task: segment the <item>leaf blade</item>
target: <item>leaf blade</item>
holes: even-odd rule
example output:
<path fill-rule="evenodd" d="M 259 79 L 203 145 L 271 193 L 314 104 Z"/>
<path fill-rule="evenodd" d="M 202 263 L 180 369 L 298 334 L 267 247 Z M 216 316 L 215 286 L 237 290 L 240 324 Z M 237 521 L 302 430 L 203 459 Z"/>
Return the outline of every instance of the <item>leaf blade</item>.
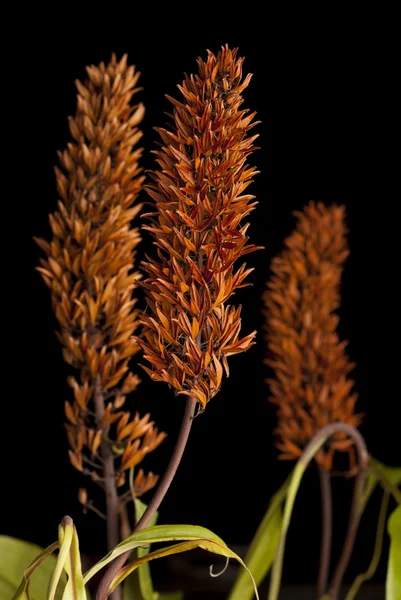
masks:
<path fill-rule="evenodd" d="M 135 598 L 139 600 L 154 600 L 156 595 L 153 586 L 149 564 L 145 562 L 142 566 L 126 579 L 123 588 L 123 600 L 131 600 Z M 137 522 L 141 518 L 147 507 L 147 505 L 134 496 L 135 517 Z M 150 545 L 145 548 L 139 547 L 136 550 L 136 556 L 139 557 L 146 555 L 150 550 Z M 158 517 L 158 512 L 156 511 L 149 524 L 150 527 L 156 525 Z"/>
<path fill-rule="evenodd" d="M 389 490 L 398 504 L 401 504 L 401 493 L 399 489 L 399 486 L 401 482 L 401 467 L 390 467 L 378 461 L 371 456 L 369 457 L 368 466 L 370 471 L 383 488 Z"/>
<path fill-rule="evenodd" d="M 68 557 L 73 535 L 72 528 L 64 528 L 61 523 L 59 526 L 59 552 L 54 570 L 50 580 L 47 598 L 47 600 L 54 600 L 58 584 L 64 570 L 64 566 Z M 63 600 L 64 600 L 64 593 L 63 595 Z"/>
<path fill-rule="evenodd" d="M 217 542 L 213 540 L 204 538 L 200 539 L 187 541 L 154 551 L 145 556 L 139 558 L 120 570 L 114 579 L 110 588 L 111 592 L 131 573 L 145 562 L 170 555 L 188 551 L 199 547 L 207 551 L 237 560 L 247 571 L 252 581 L 256 599 L 259 600 L 259 597 L 255 581 L 250 571 L 242 559 L 222 542 Z"/>
<path fill-rule="evenodd" d="M 99 571 L 113 560 L 122 554 L 143 545 L 161 542 L 188 541 L 203 538 L 214 540 L 224 544 L 224 542 L 215 534 L 209 530 L 200 526 L 186 525 L 161 525 L 150 527 L 132 534 L 125 540 L 118 544 L 114 550 L 110 552 L 84 574 L 84 582 L 85 584 Z"/>
<path fill-rule="evenodd" d="M 79 548 L 79 542 L 77 532 L 75 526 L 72 526 L 72 539 L 64 569 L 68 576 L 68 580 L 64 590 L 63 600 L 87 600 L 86 592 L 84 587 Z"/>
<path fill-rule="evenodd" d="M 289 485 L 291 478 L 291 474 L 284 483 L 272 497 L 265 514 L 250 545 L 244 560 L 245 563 L 251 571 L 255 579 L 256 585 L 260 584 L 268 572 L 274 559 L 279 539 L 282 522 L 282 507 Z M 251 600 L 253 592 L 245 573 L 241 572 L 238 576 L 229 596 L 228 600 Z"/>
<path fill-rule="evenodd" d="M 388 532 L 391 538 L 386 582 L 386 600 L 401 600 L 401 504 L 393 511 L 388 520 Z"/>
<path fill-rule="evenodd" d="M 43 592 L 46 588 L 48 580 L 50 576 L 56 561 L 55 557 L 50 556 L 58 547 L 58 541 L 43 549 L 28 542 L 7 536 L 0 536 L 0 554 L 2 558 L 0 569 L 0 576 L 6 581 L 8 585 L 13 587 L 14 595 L 12 600 L 22 600 L 30 597 L 34 600 L 43 598 Z M 30 581 L 33 574 L 38 575 L 33 582 Z M 47 559 L 50 559 L 45 567 L 42 563 Z M 29 586 L 32 583 L 30 596 L 28 594 Z M 23 568 L 28 561 L 30 563 L 28 567 Z"/>

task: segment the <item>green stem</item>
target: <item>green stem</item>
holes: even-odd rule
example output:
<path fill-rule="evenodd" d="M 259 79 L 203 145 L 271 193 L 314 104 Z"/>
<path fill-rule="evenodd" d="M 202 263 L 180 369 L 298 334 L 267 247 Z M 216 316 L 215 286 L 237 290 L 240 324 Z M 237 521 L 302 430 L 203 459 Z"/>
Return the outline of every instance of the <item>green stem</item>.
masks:
<path fill-rule="evenodd" d="M 372 578 L 377 568 L 382 551 L 384 534 L 386 521 L 386 517 L 390 495 L 388 491 L 385 491 L 382 499 L 379 516 L 376 533 L 376 537 L 374 551 L 370 564 L 366 572 L 357 576 L 348 592 L 345 600 L 353 600 L 364 582 Z"/>
<path fill-rule="evenodd" d="M 375 475 L 375 476 L 380 482 L 383 488 L 391 494 L 399 506 L 401 503 L 401 493 L 399 489 L 383 474 L 380 468 L 373 465 L 369 461 L 368 470 Z"/>
<path fill-rule="evenodd" d="M 327 425 L 317 432 L 304 450 L 295 467 L 289 487 L 286 501 L 284 511 L 282 528 L 279 543 L 275 560 L 273 565 L 268 600 L 278 600 L 281 580 L 286 537 L 296 497 L 302 478 L 307 466 L 324 443 L 333 435 L 338 432 L 344 432 L 354 440 L 357 450 L 360 468 L 362 471 L 366 468 L 368 456 L 365 443 L 361 435 L 358 430 L 348 424 L 339 422 Z"/>

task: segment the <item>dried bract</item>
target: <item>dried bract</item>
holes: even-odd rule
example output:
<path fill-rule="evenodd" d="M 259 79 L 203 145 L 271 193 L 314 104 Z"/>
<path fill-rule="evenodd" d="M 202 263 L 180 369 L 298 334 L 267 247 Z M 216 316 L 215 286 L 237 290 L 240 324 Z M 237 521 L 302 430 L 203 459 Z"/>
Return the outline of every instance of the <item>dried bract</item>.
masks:
<path fill-rule="evenodd" d="M 156 154 L 159 169 L 152 173 L 153 182 L 147 190 L 155 203 L 155 211 L 147 214 L 151 224 L 143 227 L 152 234 L 157 250 L 157 259 L 150 259 L 142 265 L 148 276 L 142 284 L 145 289 L 149 311 L 139 315 L 144 329 L 139 341 L 150 367 L 143 367 L 153 380 L 166 382 L 178 392 L 196 398 L 201 410 L 220 388 L 224 369 L 229 374 L 227 357 L 249 349 L 253 343 L 254 332 L 240 339 L 241 309 L 227 304 L 230 297 L 237 289 L 245 286 L 244 280 L 252 270 L 243 264 L 236 270 L 233 265 L 242 256 L 258 248 L 248 242 L 247 230 L 249 224 L 241 222 L 255 207 L 254 196 L 247 193 L 247 189 L 257 171 L 246 163 L 248 156 L 254 149 L 255 136 L 249 136 L 255 114 L 242 109 L 242 91 L 248 86 L 251 76 L 242 77 L 243 58 L 237 58 L 237 51 L 224 47 L 216 56 L 209 51 L 206 62 L 198 58 L 198 74 L 187 76 L 180 87 L 181 99 L 168 98 L 173 105 L 172 121 L 168 127 L 158 129 L 162 142 Z"/>
<path fill-rule="evenodd" d="M 138 163 L 143 150 L 136 147 L 143 133 L 137 128 L 144 115 L 144 106 L 129 104 L 136 91 L 139 74 L 128 64 L 126 55 L 118 63 L 114 55 L 108 65 L 87 67 L 88 79 L 83 84 L 77 80 L 77 113 L 68 120 L 73 140 L 59 156 L 61 168 L 56 168 L 57 185 L 60 198 L 57 211 L 49 216 L 52 233 L 52 240 L 35 239 L 46 255 L 38 269 L 51 292 L 52 306 L 60 326 L 58 335 L 66 362 L 79 370 L 79 378 L 70 377 L 69 381 L 74 393 L 74 402 L 65 404 L 71 464 L 79 470 L 86 472 L 96 481 L 102 482 L 98 472 L 102 470 L 99 450 L 104 439 L 109 440 L 118 463 L 116 474 L 118 485 L 124 483 L 126 470 L 137 463 L 163 440 L 165 434 L 157 432 L 147 415 L 141 419 L 121 410 L 127 394 L 136 389 L 139 378 L 129 371 L 128 360 L 140 350 L 133 335 L 138 323 L 133 292 L 137 285 L 138 273 L 133 272 L 135 249 L 140 240 L 139 228 L 131 228 L 131 222 L 142 207 L 136 201 L 144 180 Z M 96 381 L 102 394 L 108 401 L 104 414 L 95 416 L 94 393 Z M 142 472 L 140 487 L 149 489 L 154 483 L 154 475 L 150 473 L 146 483 Z"/>

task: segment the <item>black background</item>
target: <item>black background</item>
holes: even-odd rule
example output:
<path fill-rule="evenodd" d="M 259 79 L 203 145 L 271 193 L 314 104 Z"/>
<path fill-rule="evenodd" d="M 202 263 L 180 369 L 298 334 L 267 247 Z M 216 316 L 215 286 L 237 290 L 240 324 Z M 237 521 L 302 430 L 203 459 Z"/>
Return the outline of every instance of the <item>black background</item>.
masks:
<path fill-rule="evenodd" d="M 51 313 L 48 291 L 35 270 L 40 252 L 31 240 L 32 235 L 49 235 L 47 214 L 55 209 L 57 199 L 53 171 L 57 151 L 69 141 L 67 115 L 75 112 L 74 78 L 85 78 L 84 65 L 108 60 L 112 51 L 129 54 L 129 60 L 142 72 L 140 97 L 147 109 L 144 125 L 145 169 L 154 166 L 152 153 L 157 136 L 152 127 L 164 124 L 169 105 L 163 94 L 177 95 L 183 72 L 195 71 L 197 55 L 205 56 L 207 47 L 216 52 L 223 43 L 238 47 L 245 58 L 245 70 L 254 74 L 243 104 L 258 113 L 259 150 L 251 157 L 261 172 L 251 188 L 260 203 L 250 218 L 252 241 L 266 249 L 248 256 L 253 287 L 240 290 L 235 300 L 243 304 L 243 333 L 258 329 L 258 343 L 249 352 L 230 359 L 231 375 L 194 425 L 186 454 L 161 510 L 160 523 L 196 523 L 211 528 L 230 544 L 248 544 L 271 496 L 289 473 L 290 463 L 278 462 L 273 444 L 275 409 L 267 402 L 266 369 L 262 363 L 265 351 L 262 333 L 261 294 L 269 274 L 269 264 L 295 223 L 291 213 L 311 200 L 346 204 L 351 253 L 343 277 L 340 335 L 350 340 L 349 355 L 357 364 L 354 375 L 359 396 L 358 410 L 367 413 L 361 430 L 373 455 L 387 464 L 400 464 L 399 423 L 395 417 L 399 395 L 399 312 L 397 286 L 399 225 L 396 216 L 397 197 L 392 188 L 395 165 L 393 150 L 395 105 L 386 50 L 373 35 L 361 36 L 355 23 L 327 29 L 324 18 L 320 28 L 288 29 L 285 21 L 266 21 L 265 29 L 257 27 L 258 15 L 247 18 L 245 5 L 234 26 L 213 19 L 211 6 L 200 15 L 159 13 L 111 12 L 98 22 L 82 21 L 78 10 L 68 15 L 25 14 L 24 29 L 15 28 L 15 86 L 7 91 L 18 111 L 17 128 L 11 139 L 17 148 L 12 157 L 13 194 L 6 206 L 11 209 L 13 222 L 19 223 L 8 250 L 14 278 L 8 288 L 6 326 L 13 324 L 5 347 L 8 356 L 4 377 L 14 368 L 10 391 L 4 394 L 2 449 L 3 510 L 0 514 L 0 531 L 45 545 L 54 540 L 61 517 L 70 513 L 77 525 L 84 553 L 101 554 L 105 550 L 103 525 L 95 515 L 84 516 L 76 498 L 78 487 L 86 483 L 69 464 L 63 424 L 63 403 L 70 395 L 60 348 L 53 332 L 56 325 Z M 305 476 L 291 525 L 285 560 L 284 581 L 314 582 L 319 550 L 319 491 L 315 468 Z M 175 442 L 184 400 L 174 398 L 165 385 L 152 383 L 142 373 L 143 383 L 130 400 L 131 410 L 150 411 L 158 426 L 170 434 L 162 446 L 145 460 L 144 467 L 162 473 Z M 375 520 L 380 498 L 377 493 L 363 521 L 350 571 L 355 574 L 367 567 L 373 547 Z M 353 484 L 335 480 L 335 553 L 339 553 L 345 529 Z M 385 570 L 383 561 L 375 580 L 384 580 Z M 10 232 L 5 217 L 2 230 L 6 240 Z M 151 249 L 147 235 L 140 252 Z"/>

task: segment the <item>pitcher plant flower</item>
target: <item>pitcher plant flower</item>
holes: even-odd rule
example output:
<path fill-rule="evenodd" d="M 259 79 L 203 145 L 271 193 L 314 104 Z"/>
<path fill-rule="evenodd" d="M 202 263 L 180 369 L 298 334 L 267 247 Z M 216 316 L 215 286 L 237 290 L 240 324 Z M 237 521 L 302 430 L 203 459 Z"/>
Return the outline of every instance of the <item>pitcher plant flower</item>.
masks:
<path fill-rule="evenodd" d="M 74 467 L 105 487 L 109 520 L 113 511 L 118 513 L 120 499 L 115 488 L 124 486 L 128 470 L 140 463 L 144 457 L 161 443 L 166 434 L 158 432 L 148 414 L 142 417 L 123 410 L 127 394 L 135 390 L 141 380 L 129 370 L 129 360 L 138 352 L 139 347 L 133 335 L 138 325 L 135 291 L 139 274 L 133 270 L 136 248 L 141 238 L 137 227 L 132 227 L 131 223 L 142 207 L 136 200 L 144 182 L 139 162 L 143 149 L 136 147 L 143 134 L 138 127 L 144 116 L 143 104 L 130 105 L 136 91 L 139 74 L 133 66 L 128 66 L 126 54 L 118 63 L 114 54 L 108 64 L 87 67 L 88 77 L 84 84 L 76 82 L 78 92 L 76 116 L 69 118 L 69 127 L 73 139 L 59 155 L 60 168 L 56 168 L 57 187 L 60 198 L 57 211 L 49 216 L 52 235 L 51 241 L 34 238 L 46 255 L 38 269 L 51 292 L 52 307 L 60 327 L 57 337 L 62 345 L 64 360 L 79 372 L 68 379 L 74 394 L 74 401 L 65 403 L 66 427 L 70 446 L 69 457 Z M 158 477 L 139 470 L 134 481 L 135 496 L 155 486 Z M 109 547 L 114 547 L 118 541 L 115 530 L 113 539 L 109 539 Z"/>
<path fill-rule="evenodd" d="M 304 448 L 318 430 L 328 424 L 340 421 L 356 427 L 361 423 L 361 415 L 355 413 L 356 394 L 353 390 L 354 382 L 349 375 L 354 366 L 350 361 L 345 351 L 347 341 L 340 341 L 337 329 L 339 318 L 336 312 L 340 304 L 340 283 L 344 263 L 349 253 L 347 246 L 344 207 L 311 202 L 300 212 L 295 212 L 297 223 L 295 229 L 285 241 L 285 247 L 279 256 L 273 259 L 271 268 L 272 274 L 264 294 L 266 328 L 269 356 L 265 362 L 274 370 L 274 378 L 268 379 L 271 395 L 270 399 L 278 408 L 277 446 L 283 459 L 296 459 L 300 457 Z M 325 470 L 331 470 L 334 450 L 348 451 L 353 462 L 353 441 L 340 432 L 336 434 L 316 456 L 317 461 Z"/>

